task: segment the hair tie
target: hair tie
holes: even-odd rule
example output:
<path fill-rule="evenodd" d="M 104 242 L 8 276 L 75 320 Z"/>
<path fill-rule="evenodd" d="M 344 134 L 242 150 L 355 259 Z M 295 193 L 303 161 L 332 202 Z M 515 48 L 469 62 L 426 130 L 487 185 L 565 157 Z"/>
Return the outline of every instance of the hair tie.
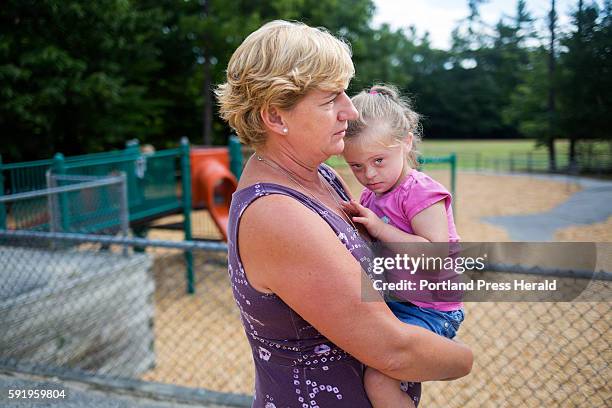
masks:
<path fill-rule="evenodd" d="M 379 92 L 375 90 L 370 90 L 369 93 L 371 95 L 375 95 L 379 94 Z"/>

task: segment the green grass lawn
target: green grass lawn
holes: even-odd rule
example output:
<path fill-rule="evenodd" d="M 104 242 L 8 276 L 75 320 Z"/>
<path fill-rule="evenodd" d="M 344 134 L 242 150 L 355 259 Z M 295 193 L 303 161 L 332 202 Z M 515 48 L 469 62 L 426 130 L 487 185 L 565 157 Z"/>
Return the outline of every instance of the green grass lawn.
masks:
<path fill-rule="evenodd" d="M 543 146 L 536 149 L 535 140 L 529 139 L 514 139 L 510 140 L 430 140 L 422 142 L 419 146 L 419 151 L 426 157 L 448 156 L 451 152 L 457 154 L 460 158 L 474 155 L 480 153 L 483 157 L 492 158 L 507 158 L 510 152 L 517 151 L 525 152 L 530 151 L 547 152 Z M 329 159 L 328 164 L 335 166 L 342 166 L 346 165 L 342 157 L 338 156 Z M 557 141 L 556 146 L 559 151 L 567 151 L 567 141 Z M 442 165 L 436 165 L 437 168 Z"/>
<path fill-rule="evenodd" d="M 509 140 L 426 140 L 420 144 L 419 150 L 424 157 L 434 157 L 447 156 L 451 153 L 456 153 L 458 160 L 458 168 L 463 169 L 499 168 L 501 170 L 508 170 L 509 160 L 512 154 L 518 167 L 526 167 L 529 159 L 532 170 L 546 170 L 548 163 L 547 150 L 545 146 L 536 146 L 536 141 L 532 139 L 511 139 Z M 557 140 L 555 144 L 558 166 L 566 166 L 569 144 L 568 140 Z M 593 147 L 595 151 L 609 152 L 609 144 L 605 142 L 593 142 Z M 341 155 L 328 160 L 328 164 L 335 166 L 347 166 Z M 429 164 L 425 167 L 432 169 L 447 168 L 449 164 Z"/>
<path fill-rule="evenodd" d="M 494 157 L 507 157 L 510 152 L 525 152 L 532 151 L 545 153 L 548 150 L 543 146 L 536 147 L 536 142 L 532 139 L 513 139 L 509 140 L 426 140 L 422 142 L 419 149 L 424 156 L 433 156 L 446 155 L 453 152 L 459 155 L 466 153 L 471 154 L 481 153 L 483 155 Z M 560 153 L 566 153 L 568 148 L 568 144 L 566 140 L 560 140 L 555 143 L 556 150 Z"/>

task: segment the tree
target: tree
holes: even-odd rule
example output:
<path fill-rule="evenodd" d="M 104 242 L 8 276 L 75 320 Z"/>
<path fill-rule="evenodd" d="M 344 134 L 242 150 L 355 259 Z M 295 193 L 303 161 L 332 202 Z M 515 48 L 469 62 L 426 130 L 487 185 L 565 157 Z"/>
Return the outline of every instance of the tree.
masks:
<path fill-rule="evenodd" d="M 560 77 L 559 88 L 559 111 L 560 125 L 570 142 L 568 157 L 570 165 L 575 166 L 577 159 L 577 141 L 588 139 L 610 139 L 612 122 L 609 115 L 612 110 L 612 100 L 610 94 L 612 87 L 612 55 L 610 51 L 612 44 L 612 21 L 609 4 L 602 14 L 595 3 L 586 5 L 580 0 L 573 16 L 573 30 L 564 36 L 561 43 L 567 50 L 560 55 L 559 64 Z"/>
<path fill-rule="evenodd" d="M 58 0 L 25 1 L 9 0 L 0 9 L 0 124 L 3 160 L 9 161 L 45 158 L 58 151 L 68 154 L 89 153 L 123 146 L 126 140 L 134 138 L 161 148 L 173 146 L 184 135 L 196 140 L 209 127 L 214 135 L 206 142 L 225 143 L 229 134 L 227 126 L 215 116 L 211 122 L 210 116 L 216 109 L 214 100 L 205 97 L 214 85 L 224 81 L 224 72 L 231 54 L 247 35 L 267 21 L 278 19 L 298 19 L 315 26 L 324 26 L 359 46 L 359 39 L 367 36 L 374 7 L 371 0 L 282 0 L 102 0 L 94 2 L 82 0 Z"/>
<path fill-rule="evenodd" d="M 510 23 L 506 23 L 503 19 L 500 19 L 496 26 L 493 46 L 490 51 L 492 63 L 492 70 L 494 70 L 497 81 L 502 88 L 501 92 L 507 102 L 511 93 L 521 81 L 521 75 L 526 68 L 529 60 L 529 49 L 526 41 L 534 38 L 535 34 L 532 25 L 534 20 L 526 8 L 526 4 L 525 0 L 519 0 L 517 3 L 516 15 L 512 17 Z"/>
<path fill-rule="evenodd" d="M 161 69 L 156 74 L 161 80 L 152 85 L 151 94 L 168 101 L 163 112 L 165 131 L 152 140 L 159 146 L 166 140 L 177 140 L 182 135 L 201 135 L 211 130 L 213 137 L 204 139 L 204 143 L 225 144 L 231 130 L 216 115 L 210 120 L 211 114 L 216 111 L 215 100 L 209 99 L 211 88 L 225 80 L 225 69 L 232 53 L 246 37 L 264 23 L 276 19 L 299 20 L 314 26 L 325 26 L 335 34 L 346 38 L 355 45 L 356 62 L 359 58 L 359 39 L 365 37 L 374 10 L 372 0 L 327 0 L 323 1 L 301 0 L 266 1 L 262 0 L 245 1 L 237 0 L 136 0 L 138 7 L 143 10 L 154 10 L 164 16 L 161 29 L 165 34 L 158 37 L 154 46 L 160 50 Z"/>
<path fill-rule="evenodd" d="M 556 101 L 555 76 L 555 68 L 556 62 L 555 47 L 556 25 L 557 18 L 555 6 L 555 0 L 551 0 L 551 7 L 549 15 L 549 25 L 550 39 L 549 54 L 548 75 L 549 79 L 548 106 L 548 114 L 549 132 L 546 138 L 546 143 L 549 155 L 549 171 L 556 171 L 555 135 L 556 121 Z"/>
<path fill-rule="evenodd" d="M 371 35 L 359 39 L 353 46 L 355 53 L 356 76 L 351 85 L 351 90 L 355 93 L 376 83 L 392 83 L 400 89 L 407 89 L 412 81 L 412 74 L 414 62 L 413 58 L 416 48 L 415 44 L 407 38 L 402 30 L 395 31 L 385 24 L 377 30 L 373 30 Z"/>
<path fill-rule="evenodd" d="M 120 146 L 135 134 L 145 135 L 156 132 L 160 101 L 146 96 L 149 74 L 157 68 L 157 55 L 149 40 L 157 33 L 149 27 L 159 17 L 152 13 L 136 12 L 127 1 L 107 0 L 94 2 L 70 0 L 60 2 L 51 0 L 35 1 L 20 1 L 12 0 L 4 3 L 0 11 L 0 130 L 5 160 L 21 160 L 47 157 L 60 150 L 68 154 Z"/>
<path fill-rule="evenodd" d="M 422 102 L 423 112 L 428 117 L 426 129 L 431 136 L 448 137 L 480 138 L 487 137 L 511 137 L 518 134 L 514 127 L 506 124 L 502 119 L 502 111 L 509 103 L 509 93 L 516 86 L 517 80 L 518 65 L 522 57 L 518 51 L 521 41 L 516 39 L 518 31 L 500 21 L 493 35 L 489 34 L 490 28 L 480 19 L 478 7 L 482 1 L 469 1 L 470 15 L 457 26 L 452 34 L 452 47 L 450 52 L 441 52 L 437 57 L 439 62 L 436 68 L 422 77 L 418 76 L 416 80 L 418 88 L 422 87 L 428 91 L 424 94 L 419 93 L 418 98 Z M 521 24 L 529 18 L 521 15 Z"/>
<path fill-rule="evenodd" d="M 372 0 L 106 0 L 91 2 L 83 0 L 8 0 L 0 10 L 0 124 L 3 160 L 8 161 L 45 158 L 60 150 L 66 154 L 89 153 L 123 146 L 126 140 L 136 138 L 159 148 L 174 147 L 182 135 L 207 144 L 225 144 L 231 129 L 214 114 L 216 101 L 210 97 L 211 88 L 225 80 L 225 69 L 232 53 L 247 35 L 266 22 L 276 19 L 300 20 L 312 26 L 322 26 L 351 43 L 356 74 L 348 93 L 352 94 L 377 82 L 391 82 L 416 100 L 416 110 L 423 114 L 426 137 L 513 137 L 519 135 L 534 137 L 551 149 L 551 167 L 555 167 L 554 139 L 567 133 L 571 141 L 570 156 L 575 158 L 576 142 L 588 137 L 609 139 L 611 124 L 610 0 L 605 0 L 602 11 L 587 4 L 574 17 L 575 30 L 561 38 L 561 48 L 556 45 L 554 6 L 549 15 L 549 25 L 553 30 L 548 47 L 532 48 L 533 22 L 524 0 L 518 0 L 515 16 L 503 16 L 493 28 L 481 20 L 479 8 L 486 0 L 468 0 L 469 14 L 453 32 L 451 51 L 432 49 L 427 33 L 419 38 L 414 27 L 395 31 L 388 26 L 370 27 L 375 5 Z"/>
<path fill-rule="evenodd" d="M 521 134 L 527 137 L 545 141 L 550 133 L 548 103 L 549 80 L 547 68 L 548 55 L 548 50 L 544 47 L 540 47 L 529 53 L 529 58 L 526 69 L 522 74 L 521 82 L 513 91 L 510 96 L 510 104 L 505 108 L 503 113 L 505 121 L 511 123 L 516 123 Z"/>
<path fill-rule="evenodd" d="M 554 142 L 559 130 L 557 117 L 555 92 L 557 85 L 555 71 L 556 58 L 555 53 L 556 14 L 553 0 L 548 17 L 548 25 L 550 32 L 548 47 L 541 45 L 535 49 L 529 49 L 524 46 L 520 46 L 521 51 L 517 55 L 527 56 L 527 61 L 518 72 L 518 82 L 510 94 L 510 104 L 503 109 L 503 117 L 505 122 L 516 126 L 520 133 L 525 136 L 536 139 L 538 143 L 547 146 L 549 158 L 549 168 L 552 170 L 556 169 L 556 159 Z M 517 23 L 520 19 L 522 5 L 520 1 L 517 8 Z M 526 28 L 531 25 L 526 19 Z"/>

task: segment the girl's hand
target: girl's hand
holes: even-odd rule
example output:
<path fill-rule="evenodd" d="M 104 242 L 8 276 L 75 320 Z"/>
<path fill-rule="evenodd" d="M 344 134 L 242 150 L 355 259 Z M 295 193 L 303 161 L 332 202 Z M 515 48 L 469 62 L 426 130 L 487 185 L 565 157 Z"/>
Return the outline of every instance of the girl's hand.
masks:
<path fill-rule="evenodd" d="M 367 230 L 370 235 L 375 238 L 379 238 L 380 233 L 387 225 L 371 210 L 363 206 L 355 201 L 351 200 L 350 202 L 342 202 L 343 209 L 351 218 L 355 222 L 362 224 Z"/>

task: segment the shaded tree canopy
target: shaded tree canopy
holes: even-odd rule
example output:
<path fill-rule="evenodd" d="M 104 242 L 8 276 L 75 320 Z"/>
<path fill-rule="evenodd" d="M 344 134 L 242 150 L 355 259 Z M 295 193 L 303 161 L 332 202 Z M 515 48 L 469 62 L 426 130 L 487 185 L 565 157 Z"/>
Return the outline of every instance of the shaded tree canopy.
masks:
<path fill-rule="evenodd" d="M 424 115 L 425 138 L 502 138 L 526 136 L 545 139 L 551 130 L 546 117 L 546 90 L 553 85 L 557 91 L 558 109 L 554 123 L 557 137 L 610 139 L 611 47 L 610 0 L 601 9 L 596 3 L 577 0 L 569 32 L 561 33 L 557 54 L 558 72 L 554 78 L 547 77 L 546 64 L 548 53 L 545 34 L 536 33 L 534 17 L 529 13 L 529 1 L 518 0 L 515 15 L 502 17 L 493 27 L 480 21 L 479 8 L 483 1 L 468 1 L 469 12 L 452 33 L 452 49 L 442 51 L 431 46 L 428 35 L 418 36 L 415 28 L 395 30 L 386 25 L 373 28 L 374 1 L 370 0 L 100 0 L 6 0 L 0 10 L 0 108 L 1 152 L 4 162 L 45 158 L 59 151 L 69 155 L 120 148 L 132 137 L 160 148 L 175 146 L 181 136 L 188 136 L 193 143 L 201 143 L 203 121 L 209 120 L 215 143 L 224 144 L 231 130 L 214 115 L 209 119 L 204 113 L 207 105 L 206 91 L 224 80 L 224 71 L 232 52 L 249 33 L 272 19 L 291 19 L 326 28 L 351 43 L 357 73 L 348 94 L 378 82 L 392 83 L 414 99 L 417 110 Z"/>

